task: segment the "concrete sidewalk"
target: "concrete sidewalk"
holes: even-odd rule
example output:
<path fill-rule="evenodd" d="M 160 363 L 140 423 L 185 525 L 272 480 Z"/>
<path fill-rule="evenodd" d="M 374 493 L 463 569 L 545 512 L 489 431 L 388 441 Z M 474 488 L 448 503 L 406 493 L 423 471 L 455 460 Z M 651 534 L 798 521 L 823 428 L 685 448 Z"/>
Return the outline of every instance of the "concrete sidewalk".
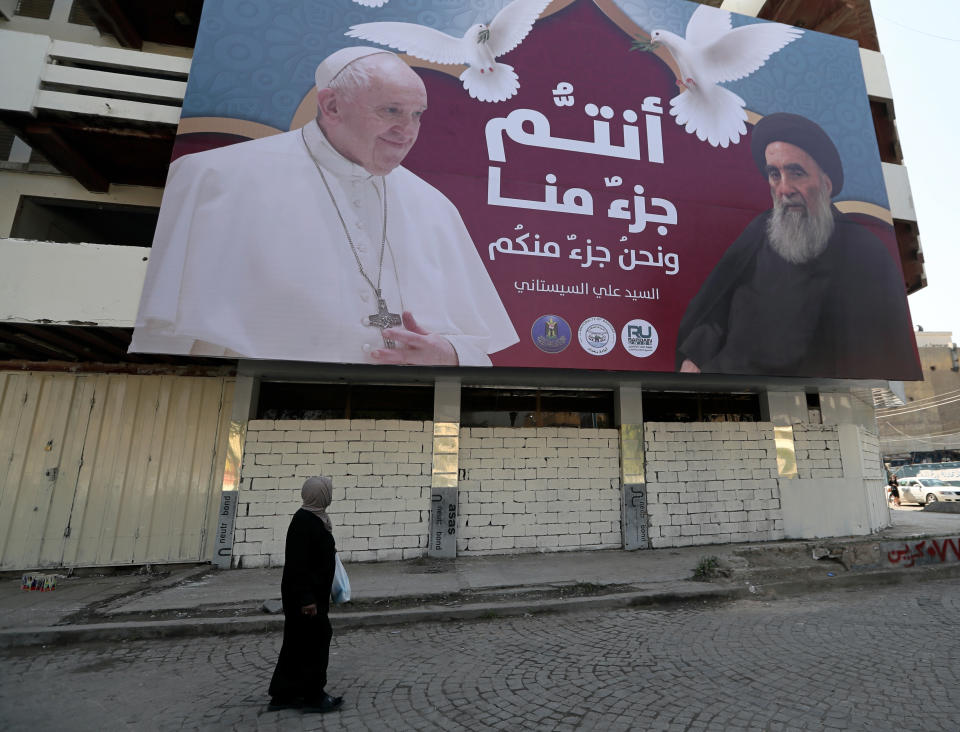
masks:
<path fill-rule="evenodd" d="M 628 552 L 615 550 L 412 560 L 348 565 L 354 601 L 330 611 L 334 628 L 565 610 L 765 596 L 867 582 L 891 582 L 960 574 L 960 556 L 944 541 L 960 547 L 960 514 L 938 514 L 905 507 L 892 511 L 893 527 L 868 537 L 671 548 Z M 281 569 L 216 570 L 208 565 L 176 565 L 156 572 L 89 570 L 58 578 L 55 591 L 22 591 L 19 575 L 0 580 L 0 647 L 51 643 L 280 630 L 283 615 L 266 613 L 263 605 L 278 606 Z M 704 558 L 716 556 L 721 572 L 709 581 L 694 581 L 694 571 Z M 947 548 L 937 556 L 900 551 L 925 538 Z"/>

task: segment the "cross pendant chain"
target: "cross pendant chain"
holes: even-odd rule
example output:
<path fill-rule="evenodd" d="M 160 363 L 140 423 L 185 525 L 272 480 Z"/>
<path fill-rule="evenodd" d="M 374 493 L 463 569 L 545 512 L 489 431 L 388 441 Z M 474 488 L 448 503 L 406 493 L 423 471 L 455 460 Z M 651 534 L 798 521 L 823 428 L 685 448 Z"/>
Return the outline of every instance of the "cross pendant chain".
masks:
<path fill-rule="evenodd" d="M 389 312 L 386 302 L 382 296 L 380 289 L 375 289 L 378 305 L 378 312 L 368 316 L 368 324 L 380 329 L 384 344 L 388 348 L 395 348 L 396 344 L 393 340 L 383 336 L 383 330 L 389 328 L 402 325 L 402 319 L 399 314 Z"/>
<path fill-rule="evenodd" d="M 371 288 L 377 299 L 378 312 L 367 317 L 368 325 L 379 328 L 385 347 L 393 349 L 397 347 L 395 341 L 382 335 L 385 329 L 402 325 L 402 319 L 399 314 L 390 312 L 380 288 L 384 257 L 387 241 L 387 187 L 386 178 L 382 178 L 383 221 L 376 284 L 366 272 L 335 197 L 321 166 L 308 145 L 304 132 L 305 128 L 301 128 L 301 137 L 307 151 L 314 163 L 343 229 L 347 242 L 355 260 L 359 273 Z M 403 299 L 398 278 L 397 284 L 401 307 L 403 310 Z M 394 271 L 396 276 L 396 266 L 394 262 Z"/>

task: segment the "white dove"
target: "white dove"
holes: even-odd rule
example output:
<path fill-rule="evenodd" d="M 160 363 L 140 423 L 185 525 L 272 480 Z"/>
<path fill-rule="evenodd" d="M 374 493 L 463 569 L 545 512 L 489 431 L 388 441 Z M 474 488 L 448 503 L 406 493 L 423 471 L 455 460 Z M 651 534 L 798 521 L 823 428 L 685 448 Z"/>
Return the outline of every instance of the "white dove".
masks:
<path fill-rule="evenodd" d="M 732 141 L 735 145 L 746 132 L 745 102 L 740 96 L 717 84 L 744 78 L 763 66 L 770 56 L 800 36 L 804 31 L 781 23 L 765 22 L 732 28 L 730 12 L 701 4 L 694 12 L 687 25 L 685 38 L 665 30 L 653 30 L 650 41 L 665 45 L 678 64 L 682 79 L 676 83 L 685 90 L 670 101 L 670 113 L 685 130 L 712 145 L 726 148 Z"/>
<path fill-rule="evenodd" d="M 386 45 L 425 60 L 441 64 L 467 64 L 468 68 L 459 77 L 470 96 L 484 102 L 499 102 L 512 97 L 519 89 L 519 80 L 511 65 L 497 62 L 496 58 L 516 48 L 529 33 L 540 14 L 549 4 L 551 0 L 513 0 L 499 11 L 489 24 L 477 23 L 470 27 L 460 39 L 432 28 L 416 24 L 400 22 L 376 22 L 354 25 L 346 32 L 348 36 Z"/>

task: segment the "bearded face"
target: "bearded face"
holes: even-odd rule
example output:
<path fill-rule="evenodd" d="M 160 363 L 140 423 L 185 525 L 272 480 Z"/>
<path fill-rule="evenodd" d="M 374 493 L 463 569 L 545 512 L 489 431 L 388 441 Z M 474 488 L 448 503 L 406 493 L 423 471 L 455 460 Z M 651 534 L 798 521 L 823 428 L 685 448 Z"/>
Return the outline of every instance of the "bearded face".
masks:
<path fill-rule="evenodd" d="M 834 230 L 835 223 L 831 207 L 831 200 L 826 186 L 819 186 L 808 197 L 804 205 L 789 204 L 773 195 L 773 211 L 767 223 L 768 241 L 775 252 L 788 262 L 795 264 L 800 264 L 811 261 L 823 253 Z"/>
<path fill-rule="evenodd" d="M 768 240 L 775 252 L 788 262 L 798 264 L 810 261 L 824 252 L 834 228 L 834 221 L 831 208 L 832 183 L 814 159 L 804 150 L 792 144 L 778 141 L 768 145 L 765 152 L 768 181 L 774 206 L 767 225 Z"/>

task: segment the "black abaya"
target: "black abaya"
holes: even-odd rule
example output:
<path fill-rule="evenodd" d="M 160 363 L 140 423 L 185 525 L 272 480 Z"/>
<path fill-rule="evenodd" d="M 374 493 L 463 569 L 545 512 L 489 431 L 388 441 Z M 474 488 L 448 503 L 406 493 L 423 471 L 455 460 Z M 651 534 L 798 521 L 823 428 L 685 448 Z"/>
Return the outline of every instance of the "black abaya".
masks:
<path fill-rule="evenodd" d="M 277 701 L 291 701 L 301 697 L 308 701 L 322 697 L 327 679 L 327 668 L 332 631 L 328 616 L 331 589 L 334 572 L 336 547 L 334 539 L 319 517 L 301 508 L 293 516 L 286 537 L 285 562 L 281 586 L 282 601 L 285 618 L 282 647 L 269 689 L 270 696 Z M 315 603 L 318 611 L 314 616 L 303 615 L 303 608 Z"/>

